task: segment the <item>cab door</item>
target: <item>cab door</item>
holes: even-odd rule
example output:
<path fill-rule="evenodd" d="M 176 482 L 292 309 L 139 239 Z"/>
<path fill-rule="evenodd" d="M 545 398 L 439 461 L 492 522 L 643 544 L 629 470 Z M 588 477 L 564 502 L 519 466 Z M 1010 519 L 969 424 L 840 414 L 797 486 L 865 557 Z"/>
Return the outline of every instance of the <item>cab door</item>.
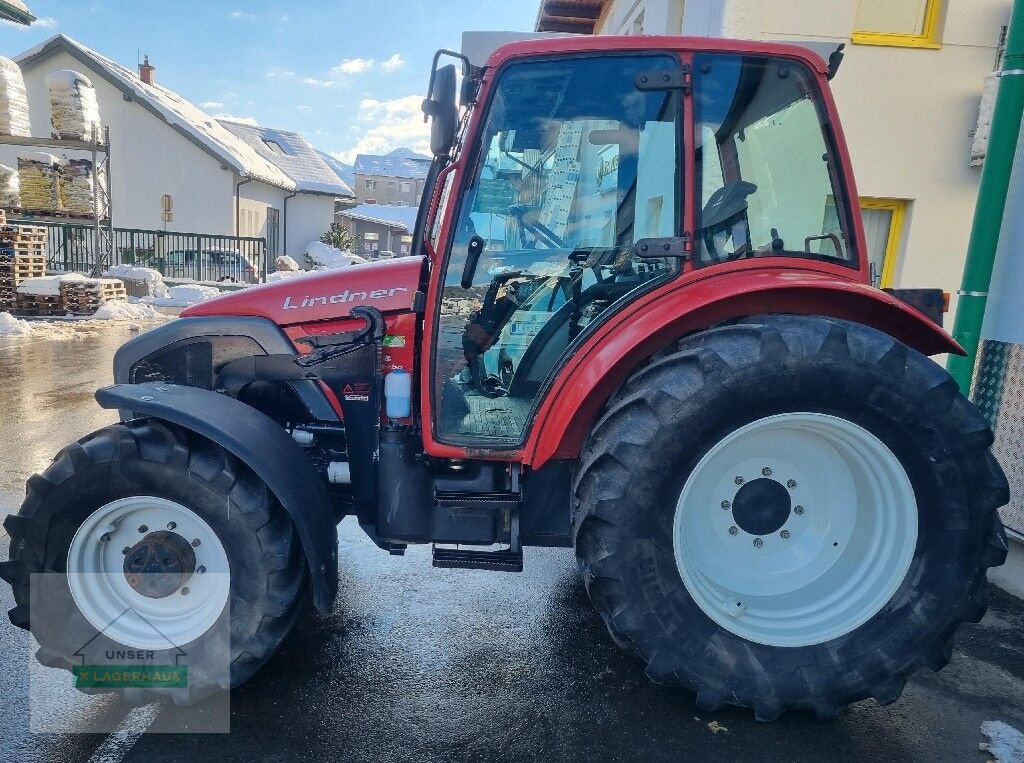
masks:
<path fill-rule="evenodd" d="M 682 234 L 682 90 L 647 88 L 654 79 L 677 82 L 681 61 L 672 53 L 635 53 L 517 60 L 499 71 L 465 167 L 468 174 L 456 182 L 447 241 L 437 241 L 442 264 L 436 271 L 430 348 L 426 443 L 469 448 L 514 449 L 523 442 L 534 411 L 552 375 L 572 357 L 573 349 L 602 321 L 641 294 L 677 273 L 681 259 L 639 257 L 636 243 L 650 239 L 678 243 Z"/>

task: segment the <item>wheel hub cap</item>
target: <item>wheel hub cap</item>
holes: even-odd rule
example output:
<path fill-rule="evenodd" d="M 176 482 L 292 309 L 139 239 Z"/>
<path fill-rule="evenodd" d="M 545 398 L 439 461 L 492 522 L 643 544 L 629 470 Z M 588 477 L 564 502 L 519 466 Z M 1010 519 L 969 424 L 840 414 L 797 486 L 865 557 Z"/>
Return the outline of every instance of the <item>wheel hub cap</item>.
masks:
<path fill-rule="evenodd" d="M 187 582 L 196 569 L 196 556 L 189 541 L 177 533 L 166 531 L 159 531 L 148 534 L 125 554 L 123 571 L 129 586 L 138 593 L 149 598 L 157 599 L 171 595 Z"/>
<path fill-rule="evenodd" d="M 792 507 L 792 500 L 786 487 L 773 479 L 759 478 L 743 485 L 736 494 L 732 504 L 735 524 L 742 530 L 752 535 L 759 536 L 773 533 L 782 528 L 789 518 Z"/>
<path fill-rule="evenodd" d="M 727 631 L 758 644 L 792 647 L 823 643 L 849 633 L 872 618 L 896 594 L 911 565 L 917 544 L 918 514 L 913 485 L 895 454 L 868 430 L 846 419 L 821 413 L 795 412 L 765 417 L 735 430 L 710 447 L 688 476 L 676 504 L 673 526 L 673 550 L 680 577 L 691 598 L 709 618 Z"/>

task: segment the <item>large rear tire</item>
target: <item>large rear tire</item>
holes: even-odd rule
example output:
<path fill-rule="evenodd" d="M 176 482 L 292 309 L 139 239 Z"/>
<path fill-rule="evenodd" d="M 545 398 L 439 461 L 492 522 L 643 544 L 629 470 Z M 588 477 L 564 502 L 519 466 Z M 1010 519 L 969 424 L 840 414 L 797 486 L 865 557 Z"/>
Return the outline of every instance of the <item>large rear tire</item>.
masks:
<path fill-rule="evenodd" d="M 873 696 L 882 704 L 894 701 L 918 666 L 939 670 L 950 660 L 956 628 L 964 621 L 978 622 L 986 608 L 986 569 L 1004 561 L 1007 543 L 996 510 L 1009 499 L 1006 478 L 988 449 L 993 439 L 987 423 L 941 367 L 886 335 L 858 324 L 816 317 L 779 315 L 753 318 L 688 337 L 659 355 L 627 381 L 594 428 L 582 455 L 575 485 L 574 543 L 590 597 L 616 642 L 647 661 L 647 675 L 658 683 L 690 688 L 705 712 L 730 704 L 752 707 L 758 720 L 772 720 L 787 709 L 804 709 L 829 719 L 850 703 Z"/>
<path fill-rule="evenodd" d="M 90 650 L 145 649 L 156 651 L 155 663 L 176 664 L 187 653 L 188 685 L 184 688 L 128 688 L 121 692 L 130 703 L 168 697 L 178 704 L 190 704 L 248 680 L 276 650 L 306 602 L 308 572 L 297 535 L 286 513 L 260 479 L 242 463 L 211 441 L 155 420 L 143 420 L 105 427 L 62 450 L 44 473 L 29 479 L 26 498 L 18 514 L 9 516 L 4 524 L 11 537 L 10 560 L 0 565 L 0 575 L 12 585 L 17 606 L 9 612 L 13 624 L 32 631 L 40 645 L 36 656 L 43 665 L 71 670 L 82 660 L 83 634 L 99 634 Z M 44 584 L 34 573 L 59 573 L 46 580 L 46 613 L 30 614 L 30 584 Z M 137 557 L 147 574 L 133 575 L 127 565 Z M 160 561 L 171 566 L 167 575 L 150 572 Z M 117 616 L 131 608 L 132 616 Z"/>

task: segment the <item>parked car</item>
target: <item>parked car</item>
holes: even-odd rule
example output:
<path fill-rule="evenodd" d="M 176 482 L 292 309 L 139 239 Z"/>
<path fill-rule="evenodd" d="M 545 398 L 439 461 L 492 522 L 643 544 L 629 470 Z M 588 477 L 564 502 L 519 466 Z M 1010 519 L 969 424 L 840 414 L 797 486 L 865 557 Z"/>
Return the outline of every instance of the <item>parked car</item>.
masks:
<path fill-rule="evenodd" d="M 257 281 L 257 270 L 248 256 L 234 249 L 209 248 L 200 250 L 192 249 L 177 249 L 167 252 L 162 258 L 162 269 L 164 276 L 172 278 L 190 278 L 201 281 L 216 281 L 253 283 Z"/>

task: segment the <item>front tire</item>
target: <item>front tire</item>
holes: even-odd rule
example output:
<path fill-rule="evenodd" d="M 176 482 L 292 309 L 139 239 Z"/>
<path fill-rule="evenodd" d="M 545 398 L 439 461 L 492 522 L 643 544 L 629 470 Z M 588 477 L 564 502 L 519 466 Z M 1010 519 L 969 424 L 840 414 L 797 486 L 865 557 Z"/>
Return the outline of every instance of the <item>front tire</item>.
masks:
<path fill-rule="evenodd" d="M 986 569 L 1004 561 L 1007 543 L 995 510 L 1009 499 L 1005 478 L 988 450 L 993 438 L 985 420 L 938 365 L 886 335 L 861 325 L 816 317 L 766 316 L 700 333 L 663 352 L 626 382 L 590 435 L 577 473 L 574 540 L 589 594 L 615 640 L 647 661 L 647 674 L 658 683 L 691 688 L 702 711 L 730 704 L 752 707 L 758 720 L 771 720 L 787 709 L 808 709 L 823 719 L 833 717 L 847 704 L 872 696 L 884 704 L 897 699 L 909 675 L 921 665 L 938 671 L 950 658 L 956 628 L 964 621 L 979 621 L 986 608 Z"/>
<path fill-rule="evenodd" d="M 275 651 L 301 611 L 308 574 L 295 529 L 266 486 L 243 464 L 211 441 L 155 420 L 141 420 L 106 427 L 63 449 L 44 473 L 29 479 L 26 498 L 18 514 L 9 516 L 4 524 L 11 537 L 10 560 L 0 565 L 0 575 L 12 585 L 17 606 L 9 612 L 13 624 L 32 631 L 40 645 L 36 658 L 45 665 L 73 671 L 83 647 L 83 634 L 99 634 L 90 648 L 102 655 L 104 648 L 155 650 L 157 660 L 175 664 L 181 651 L 188 655 L 188 687 L 123 689 L 129 702 L 147 702 L 166 695 L 178 704 L 189 704 L 247 681 Z M 58 573 L 34 580 L 46 586 L 46 612 L 30 616 L 30 586 L 34 573 Z M 163 561 L 169 570 L 152 571 Z"/>

